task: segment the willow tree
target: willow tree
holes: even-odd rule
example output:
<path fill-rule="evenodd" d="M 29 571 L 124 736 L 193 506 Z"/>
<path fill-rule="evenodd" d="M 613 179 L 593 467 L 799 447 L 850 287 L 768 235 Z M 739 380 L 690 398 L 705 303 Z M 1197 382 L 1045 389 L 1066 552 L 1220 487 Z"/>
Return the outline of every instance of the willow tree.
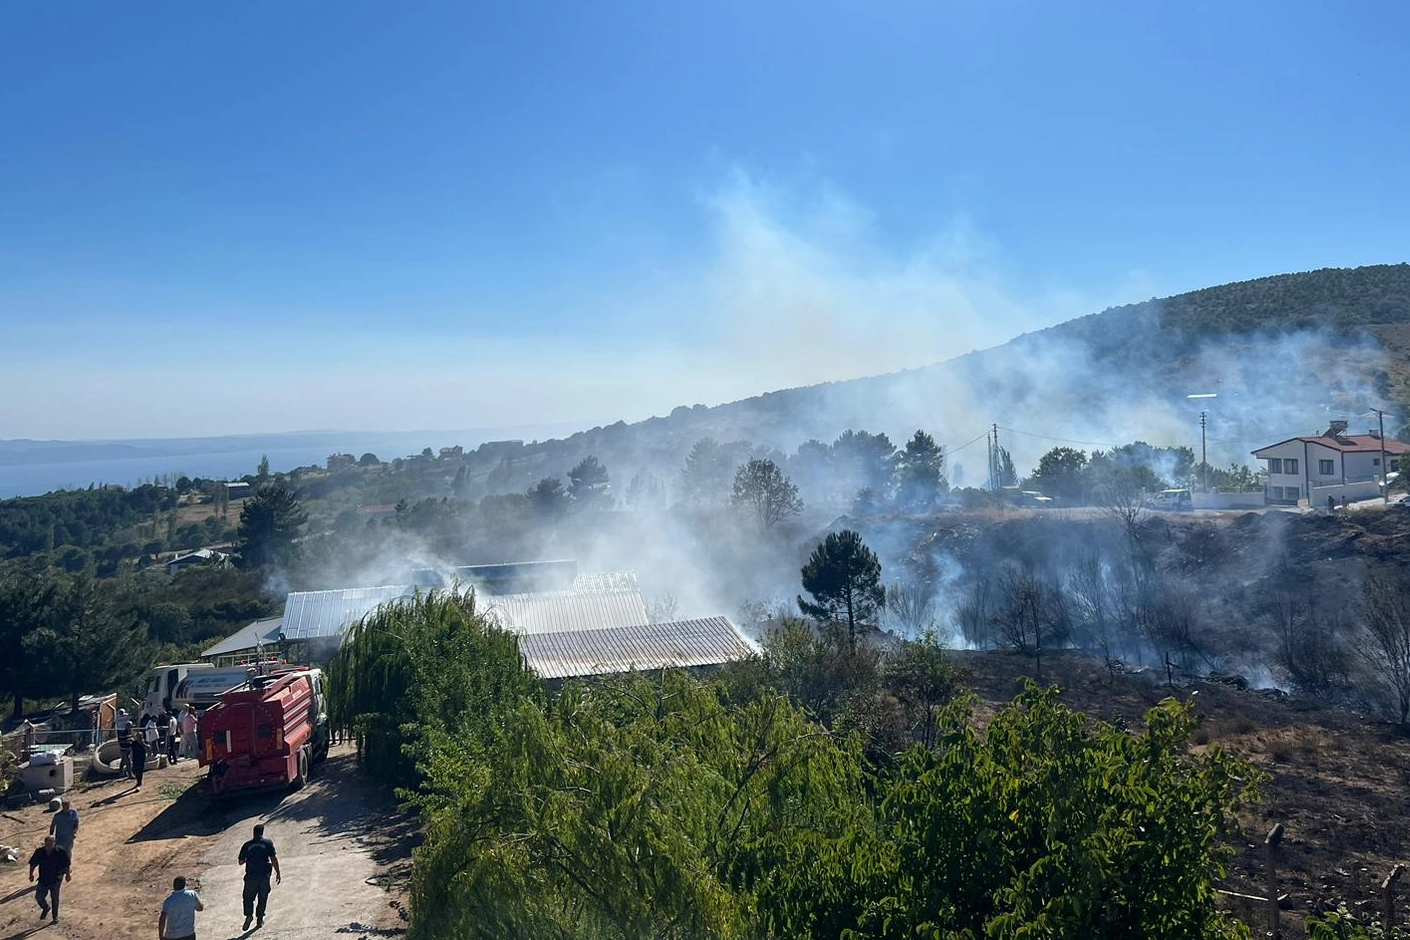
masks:
<path fill-rule="evenodd" d="M 523 703 L 507 717 L 504 752 L 493 773 L 468 781 L 462 767 L 440 764 L 426 786 L 459 798 L 432 813 L 413 873 L 411 938 L 551 937 L 676 940 L 794 935 L 762 908 L 781 867 L 806 864 L 813 844 L 831 844 L 872 828 L 860 752 L 853 742 L 834 737 L 780 696 L 764 696 L 746 706 L 728 706 L 714 688 L 675 671 L 569 684 L 553 701 Z"/>
<path fill-rule="evenodd" d="M 516 638 L 477 612 L 474 590 L 453 589 L 422 594 L 380 606 L 354 625 L 329 667 L 329 707 L 331 720 L 354 733 L 365 770 L 381 779 L 407 787 L 416 783 L 442 747 L 491 753 L 502 716 L 523 698 L 535 694 L 540 685 L 523 663 Z"/>

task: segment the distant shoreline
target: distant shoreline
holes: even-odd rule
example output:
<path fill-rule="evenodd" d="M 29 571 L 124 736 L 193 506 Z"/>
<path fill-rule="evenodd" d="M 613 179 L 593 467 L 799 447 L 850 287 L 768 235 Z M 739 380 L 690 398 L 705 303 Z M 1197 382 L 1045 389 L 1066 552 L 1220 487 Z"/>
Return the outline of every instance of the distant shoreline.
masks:
<path fill-rule="evenodd" d="M 285 472 L 301 466 L 324 466 L 330 453 L 374 454 L 385 460 L 457 444 L 469 450 L 486 441 L 516 438 L 542 440 L 578 429 L 550 426 L 453 431 L 363 432 L 317 432 L 179 439 L 138 439 L 103 441 L 0 441 L 0 498 L 35 496 L 61 489 L 85 489 L 92 485 L 118 484 L 126 487 L 160 478 L 185 476 L 232 480 L 254 472 L 261 458 L 268 457 L 272 471 Z"/>

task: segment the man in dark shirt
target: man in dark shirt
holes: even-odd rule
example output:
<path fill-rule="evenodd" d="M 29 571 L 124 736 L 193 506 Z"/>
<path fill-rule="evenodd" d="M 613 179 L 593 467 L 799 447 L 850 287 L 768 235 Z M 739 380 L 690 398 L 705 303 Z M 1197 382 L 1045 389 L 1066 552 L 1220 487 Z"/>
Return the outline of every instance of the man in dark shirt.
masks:
<path fill-rule="evenodd" d="M 237 862 L 245 867 L 242 901 L 245 918 L 243 929 L 248 930 L 253 916 L 257 922 L 257 926 L 262 927 L 270 888 L 270 873 L 274 874 L 276 884 L 283 882 L 274 844 L 264 837 L 264 825 L 254 825 L 253 837 L 241 847 Z"/>
<path fill-rule="evenodd" d="M 36 882 L 36 868 L 38 879 L 35 897 L 41 909 L 40 920 L 49 915 L 52 907 L 52 922 L 57 923 L 59 911 L 60 887 L 63 880 L 71 880 L 69 853 L 58 847 L 54 835 L 45 836 L 44 846 L 35 850 L 29 861 L 29 881 Z"/>

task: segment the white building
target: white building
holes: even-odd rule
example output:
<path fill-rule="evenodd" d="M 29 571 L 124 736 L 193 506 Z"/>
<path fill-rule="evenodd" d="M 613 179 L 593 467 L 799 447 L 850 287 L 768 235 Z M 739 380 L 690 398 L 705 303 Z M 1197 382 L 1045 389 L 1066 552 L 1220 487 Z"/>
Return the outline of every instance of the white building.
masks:
<path fill-rule="evenodd" d="M 1380 483 L 1386 472 L 1397 472 L 1401 461 L 1410 451 L 1410 445 L 1391 438 L 1382 439 L 1373 431 L 1363 435 L 1348 435 L 1346 421 L 1333 421 L 1327 431 L 1318 436 L 1295 437 L 1254 451 L 1253 456 L 1266 462 L 1268 480 L 1265 496 L 1268 503 L 1287 505 L 1305 504 L 1317 509 L 1329 498 L 1337 502 L 1371 498 L 1380 494 Z"/>

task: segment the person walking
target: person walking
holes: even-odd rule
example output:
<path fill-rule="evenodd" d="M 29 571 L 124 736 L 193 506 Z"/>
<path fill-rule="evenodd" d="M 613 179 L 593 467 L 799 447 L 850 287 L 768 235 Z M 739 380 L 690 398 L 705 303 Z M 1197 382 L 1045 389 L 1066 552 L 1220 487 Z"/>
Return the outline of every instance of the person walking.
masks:
<path fill-rule="evenodd" d="M 134 792 L 140 792 L 146 767 L 147 757 L 147 749 L 145 735 L 139 733 L 132 736 L 131 747 L 131 753 L 132 769 L 135 780 Z"/>
<path fill-rule="evenodd" d="M 125 777 L 131 777 L 131 743 L 132 719 L 124 708 L 119 710 L 114 722 L 115 733 L 119 744 L 120 756 L 120 772 Z"/>
<path fill-rule="evenodd" d="M 203 905 L 196 891 L 187 888 L 186 877 L 178 876 L 173 879 L 173 891 L 163 902 L 158 922 L 159 940 L 196 940 L 196 913 L 204 910 Z"/>
<path fill-rule="evenodd" d="M 245 867 L 242 901 L 245 918 L 243 929 L 248 930 L 254 917 L 257 927 L 263 926 L 270 886 L 270 872 L 274 874 L 276 884 L 283 883 L 274 843 L 264 837 L 265 827 L 261 824 L 253 826 L 253 838 L 245 843 L 239 851 L 238 863 Z"/>
<path fill-rule="evenodd" d="M 168 712 L 166 718 L 166 734 L 167 754 L 169 763 L 174 764 L 178 761 L 177 753 L 179 733 L 179 726 L 175 713 Z"/>
<path fill-rule="evenodd" d="M 79 827 L 79 818 L 77 810 L 71 806 L 71 801 L 67 798 L 63 798 L 61 802 L 61 809 L 52 817 L 49 833 L 54 837 L 58 846 L 63 849 L 72 857 L 74 841 Z"/>
<path fill-rule="evenodd" d="M 29 882 L 36 882 L 36 869 L 38 878 L 35 896 L 40 908 L 40 920 L 50 915 L 52 909 L 52 923 L 57 923 L 59 914 L 60 886 L 63 881 L 71 881 L 71 862 L 69 854 L 57 845 L 54 835 L 45 836 L 44 845 L 34 851 L 29 861 Z"/>
<path fill-rule="evenodd" d="M 198 757 L 198 725 L 195 713 L 189 706 L 183 706 L 179 719 L 180 731 L 182 739 L 182 757 L 194 759 Z"/>

